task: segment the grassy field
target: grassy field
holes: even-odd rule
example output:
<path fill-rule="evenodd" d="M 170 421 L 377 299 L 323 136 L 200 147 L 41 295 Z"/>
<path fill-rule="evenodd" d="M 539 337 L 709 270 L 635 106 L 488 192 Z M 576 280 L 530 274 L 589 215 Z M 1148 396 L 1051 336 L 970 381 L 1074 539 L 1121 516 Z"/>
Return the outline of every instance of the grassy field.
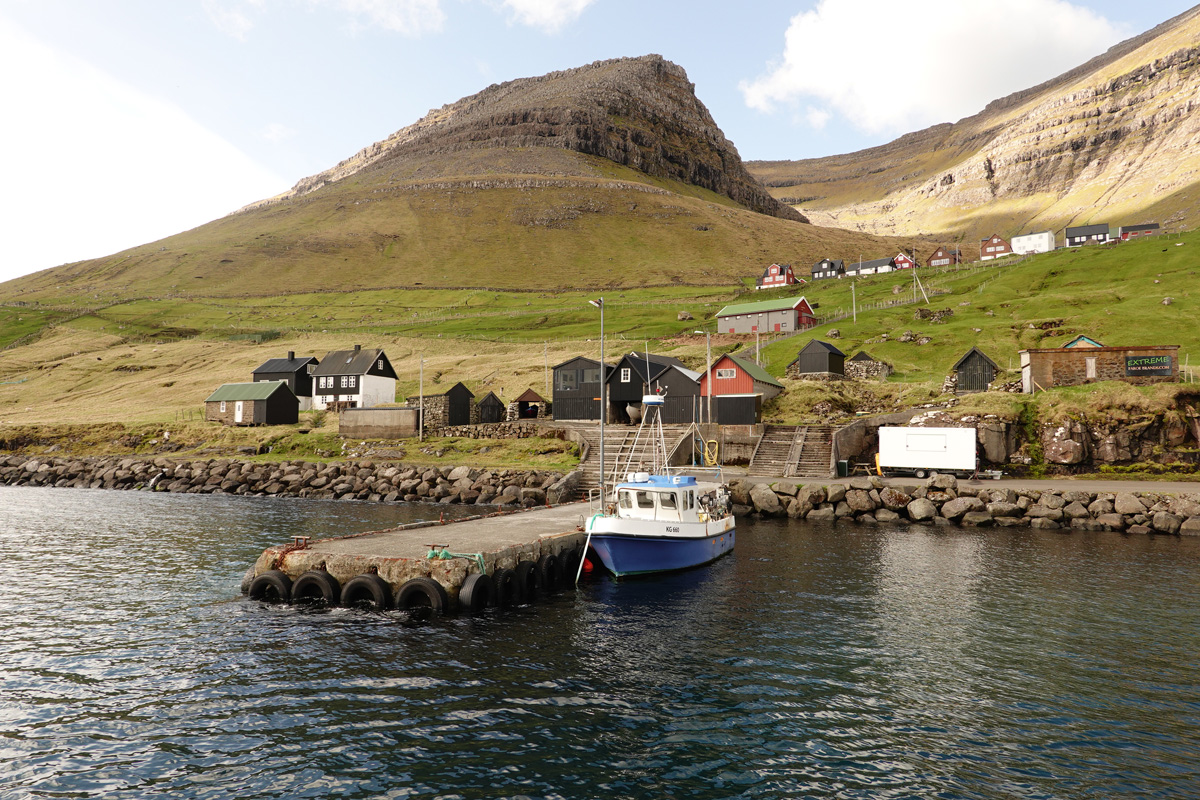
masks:
<path fill-rule="evenodd" d="M 256 438 L 277 436 L 269 429 L 241 434 L 202 422 L 204 399 L 222 383 L 248 381 L 255 366 L 289 351 L 316 356 L 355 345 L 384 348 L 399 374 L 398 400 L 417 393 L 423 370 L 425 392 L 437 393 L 462 380 L 478 397 L 490 391 L 508 400 L 530 387 L 549 398 L 550 368 L 572 357 L 599 355 L 599 317 L 587 301 L 600 291 L 515 291 L 406 289 L 284 294 L 267 298 L 176 298 L 115 303 L 71 317 L 63 307 L 0 306 L 5 349 L 0 350 L 0 440 L 35 426 L 84 426 L 116 431 L 106 443 L 132 432 L 202 430 L 188 435 L 197 450 L 262 444 Z M 992 262 L 947 272 L 920 271 L 925 289 L 948 292 L 916 305 L 877 307 L 913 295 L 910 272 L 846 281 L 820 281 L 800 288 L 823 316 L 858 309 L 858 319 L 842 318 L 785 341 L 764 341 L 765 369 L 779 377 L 812 336 L 834 342 L 849 356 L 862 349 L 895 365 L 897 374 L 865 395 L 786 380 L 789 391 L 766 408 L 770 421 L 797 422 L 812 419 L 821 403 L 848 414 L 908 407 L 938 400 L 944 375 L 969 348 L 977 345 L 1016 380 L 1019 348 L 1059 346 L 1081 332 L 1110 345 L 1179 344 L 1181 362 L 1200 357 L 1196 279 L 1200 234 L 1045 254 L 1018 263 Z M 696 330 L 714 331 L 712 317 L 725 304 L 789 292 L 755 293 L 736 283 L 723 287 L 605 288 L 605 351 L 610 362 L 626 352 L 647 348 L 677 357 L 693 370 L 705 368 L 705 337 Z M 1138 389 L 1121 384 L 1080 387 L 1035 396 L 992 394 L 967 397 L 959 409 L 1017 419 L 1030 405 L 1040 418 L 1103 414 L 1129 417 L 1171 410 L 1192 399 L 1194 383 Z M 343 452 L 326 426 L 291 438 L 304 438 L 297 453 Z M 754 338 L 716 334 L 712 340 L 714 355 L 752 346 Z M 942 324 L 914 318 L 917 308 L 954 311 Z M 909 330 L 932 339 L 925 345 L 897 341 Z M 678 320 L 684 310 L 695 319 Z"/>

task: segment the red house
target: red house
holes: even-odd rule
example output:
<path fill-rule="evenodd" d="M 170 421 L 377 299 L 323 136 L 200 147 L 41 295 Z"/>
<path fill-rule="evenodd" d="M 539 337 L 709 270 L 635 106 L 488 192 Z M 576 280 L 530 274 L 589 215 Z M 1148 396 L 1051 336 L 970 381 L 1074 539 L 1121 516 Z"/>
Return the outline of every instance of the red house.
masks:
<path fill-rule="evenodd" d="M 1009 242 L 1004 239 L 997 234 L 994 234 L 990 237 L 981 241 L 980 248 L 980 260 L 985 261 L 1009 255 L 1013 252 Z"/>
<path fill-rule="evenodd" d="M 783 390 L 783 386 L 760 366 L 750 359 L 730 354 L 726 354 L 717 359 L 710 368 L 713 378 L 713 396 L 744 395 L 762 394 L 764 400 L 775 397 Z M 699 378 L 701 398 L 705 397 L 709 394 L 708 387 L 709 370 L 706 369 Z"/>
<path fill-rule="evenodd" d="M 952 249 L 941 246 L 927 259 L 928 266 L 935 267 L 961 264 L 963 260 L 961 252 L 957 247 Z"/>
<path fill-rule="evenodd" d="M 900 253 L 893 259 L 894 269 L 911 269 L 916 267 L 916 262 L 913 257 L 905 253 Z"/>
<path fill-rule="evenodd" d="M 778 288 L 799 283 L 790 265 L 771 264 L 756 282 L 756 289 L 765 289 Z"/>

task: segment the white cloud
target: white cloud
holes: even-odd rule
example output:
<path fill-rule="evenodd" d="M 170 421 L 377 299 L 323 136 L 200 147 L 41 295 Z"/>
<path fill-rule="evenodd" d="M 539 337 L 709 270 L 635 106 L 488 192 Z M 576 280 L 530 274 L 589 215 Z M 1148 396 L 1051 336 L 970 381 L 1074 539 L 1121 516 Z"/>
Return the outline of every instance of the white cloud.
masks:
<path fill-rule="evenodd" d="M 172 105 L 144 95 L 74 57 L 54 50 L 0 19 L 0 71 L 9 77 L 0 84 L 0 106 L 7 123 L 0 127 L 0 168 L 10 189 L 0 194 L 0 218 L 6 222 L 5 256 L 0 265 L 0 281 L 69 261 L 102 256 L 188 229 L 286 189 L 288 184 Z"/>
<path fill-rule="evenodd" d="M 270 123 L 262 132 L 262 138 L 272 143 L 277 143 L 293 137 L 297 134 L 295 130 L 281 123 Z"/>
<path fill-rule="evenodd" d="M 445 15 L 441 9 L 439 0 L 334 0 L 339 7 L 353 14 L 366 18 L 370 24 L 395 32 L 410 36 L 439 31 L 444 23 Z"/>
<path fill-rule="evenodd" d="M 216 0 L 204 0 L 203 5 L 204 11 L 216 27 L 223 33 L 240 41 L 244 41 L 253 24 L 249 17 L 239 9 L 226 7 Z"/>
<path fill-rule="evenodd" d="M 977 113 L 990 101 L 1037 84 L 1078 65 L 1120 40 L 1126 32 L 1093 11 L 1059 0 L 867 0 L 821 0 L 814 9 L 794 16 L 786 33 L 783 58 L 758 79 L 740 84 L 747 106 L 765 111 L 805 101 L 837 111 L 855 127 L 872 134 L 898 134 Z M 810 112 L 803 116 L 812 127 L 821 128 L 830 117 Z"/>
<path fill-rule="evenodd" d="M 832 116 L 832 112 L 826 109 L 809 106 L 806 110 L 805 115 L 805 120 L 809 126 L 816 130 L 823 130 Z"/>
<path fill-rule="evenodd" d="M 503 6 L 508 8 L 519 23 L 544 30 L 549 33 L 556 32 L 569 23 L 575 21 L 594 0 L 503 0 Z"/>

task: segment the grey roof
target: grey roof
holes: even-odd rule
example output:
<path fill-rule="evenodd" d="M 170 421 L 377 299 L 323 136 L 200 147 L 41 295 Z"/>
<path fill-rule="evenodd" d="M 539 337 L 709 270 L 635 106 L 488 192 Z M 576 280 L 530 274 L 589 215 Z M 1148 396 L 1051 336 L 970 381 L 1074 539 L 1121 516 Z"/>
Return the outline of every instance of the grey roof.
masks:
<path fill-rule="evenodd" d="M 878 361 L 876 359 L 865 351 L 860 351 L 848 360 L 856 362 Z"/>
<path fill-rule="evenodd" d="M 1068 237 L 1077 236 L 1089 236 L 1103 233 L 1107 234 L 1110 226 L 1106 223 L 1099 224 L 1095 224 L 1073 227 L 1067 227 L 1064 234 Z"/>
<path fill-rule="evenodd" d="M 875 268 L 882 266 L 888 266 L 893 265 L 893 258 L 889 257 L 862 262 L 852 262 L 845 267 L 846 273 L 856 272 L 864 269 Z"/>
<path fill-rule="evenodd" d="M 283 391 L 290 395 L 292 394 L 286 382 L 282 381 L 260 381 L 262 382 L 225 384 L 221 386 L 211 395 L 207 398 L 205 402 L 226 401 L 243 401 L 264 400 L 270 397 L 278 391 Z"/>
<path fill-rule="evenodd" d="M 846 355 L 835 346 L 829 343 L 819 340 L 813 339 L 803 347 L 800 352 L 813 348 L 823 349 L 830 353 L 844 356 Z"/>
<path fill-rule="evenodd" d="M 265 373 L 294 373 L 306 368 L 308 364 L 320 364 L 314 356 L 301 356 L 292 358 L 276 358 L 270 359 L 254 370 L 252 374 Z"/>
<path fill-rule="evenodd" d="M 997 363 L 976 347 L 974 346 L 955 363 L 951 369 L 956 370 L 973 354 L 977 354 L 989 363 L 995 370 L 1001 370 Z"/>
<path fill-rule="evenodd" d="M 811 266 L 813 271 L 818 271 L 818 269 L 824 265 L 826 269 L 830 269 L 835 270 L 840 269 L 844 269 L 844 260 L 840 259 L 836 260 L 825 258 Z"/>
<path fill-rule="evenodd" d="M 387 368 L 388 377 L 396 378 L 395 373 L 382 349 L 358 349 L 350 350 L 332 351 L 326 355 L 312 373 L 313 376 L 363 375 L 370 372 L 377 359 L 382 358 Z"/>

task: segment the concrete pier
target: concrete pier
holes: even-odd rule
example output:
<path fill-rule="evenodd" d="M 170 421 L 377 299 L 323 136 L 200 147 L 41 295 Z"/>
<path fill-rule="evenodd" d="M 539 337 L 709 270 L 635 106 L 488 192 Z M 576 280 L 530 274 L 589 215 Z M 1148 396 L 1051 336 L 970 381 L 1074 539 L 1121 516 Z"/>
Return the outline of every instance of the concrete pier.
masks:
<path fill-rule="evenodd" d="M 313 541 L 299 540 L 264 550 L 252 570 L 255 577 L 271 570 L 280 570 L 293 580 L 309 570 L 323 569 L 342 584 L 361 574 L 376 574 L 390 585 L 393 592 L 412 578 L 427 577 L 439 582 L 453 603 L 457 603 L 458 593 L 469 574 L 483 570 L 490 575 L 501 569 L 514 569 L 522 560 L 537 563 L 544 554 L 557 555 L 584 545 L 583 524 L 595 509 L 585 501 L 555 506 L 500 513 L 454 521 L 416 523 L 396 528 Z M 432 545 L 458 555 L 451 558 L 427 558 Z"/>

